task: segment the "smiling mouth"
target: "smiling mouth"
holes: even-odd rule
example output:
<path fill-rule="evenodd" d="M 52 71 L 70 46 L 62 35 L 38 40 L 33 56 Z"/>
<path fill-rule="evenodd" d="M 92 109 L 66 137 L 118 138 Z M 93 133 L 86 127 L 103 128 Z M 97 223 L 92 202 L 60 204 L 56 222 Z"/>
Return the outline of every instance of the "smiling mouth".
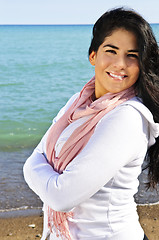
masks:
<path fill-rule="evenodd" d="M 124 80 L 127 76 L 128 75 L 118 75 L 108 72 L 106 73 L 112 78 L 116 80 L 120 80 L 120 81 Z"/>

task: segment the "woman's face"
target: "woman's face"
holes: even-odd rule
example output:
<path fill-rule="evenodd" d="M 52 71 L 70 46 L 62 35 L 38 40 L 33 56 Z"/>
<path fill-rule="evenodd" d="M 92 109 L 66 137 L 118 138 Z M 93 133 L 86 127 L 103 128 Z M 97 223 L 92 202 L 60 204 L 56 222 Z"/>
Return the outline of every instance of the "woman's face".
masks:
<path fill-rule="evenodd" d="M 89 57 L 90 63 L 95 66 L 95 92 L 96 98 L 98 98 L 109 92 L 113 93 L 117 93 L 130 87 L 136 82 L 139 76 L 140 69 L 139 68 L 139 54 L 136 37 L 133 33 L 121 28 L 120 29 L 114 30 L 110 36 L 106 37 L 103 43 L 99 47 L 97 52 L 92 52 Z"/>

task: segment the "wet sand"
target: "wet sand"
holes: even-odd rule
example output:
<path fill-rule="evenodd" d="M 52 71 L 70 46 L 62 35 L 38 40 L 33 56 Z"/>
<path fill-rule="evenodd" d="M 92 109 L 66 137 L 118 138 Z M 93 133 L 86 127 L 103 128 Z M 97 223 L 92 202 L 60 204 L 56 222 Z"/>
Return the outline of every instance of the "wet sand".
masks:
<path fill-rule="evenodd" d="M 33 216 L 9 218 L 1 218 L 0 221 L 0 240 L 29 240 L 40 239 L 42 234 L 42 230 L 43 218 L 42 214 L 38 214 L 40 215 Z M 154 205 L 138 206 L 138 211 L 140 219 L 141 226 L 142 226 L 149 240 L 159 240 L 159 204 Z"/>

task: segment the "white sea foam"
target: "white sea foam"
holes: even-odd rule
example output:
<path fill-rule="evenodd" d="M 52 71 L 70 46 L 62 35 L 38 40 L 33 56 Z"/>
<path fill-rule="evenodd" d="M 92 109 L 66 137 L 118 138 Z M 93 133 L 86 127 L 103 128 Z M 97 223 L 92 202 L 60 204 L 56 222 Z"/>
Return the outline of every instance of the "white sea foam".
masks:
<path fill-rule="evenodd" d="M 27 206 L 23 206 L 21 207 L 16 208 L 4 209 L 0 209 L 0 213 L 3 212 L 9 212 L 23 210 L 39 210 L 43 208 L 39 207 L 33 207 Z"/>
<path fill-rule="evenodd" d="M 0 211 L 0 218 L 8 218 L 13 217 L 26 216 L 37 215 L 41 215 L 42 213 L 42 208 L 40 207 L 33 207 L 23 206 L 18 208 L 2 209 Z"/>
<path fill-rule="evenodd" d="M 145 206 L 158 205 L 159 204 L 159 200 L 158 202 L 152 203 L 139 204 L 136 205 L 140 206 Z"/>

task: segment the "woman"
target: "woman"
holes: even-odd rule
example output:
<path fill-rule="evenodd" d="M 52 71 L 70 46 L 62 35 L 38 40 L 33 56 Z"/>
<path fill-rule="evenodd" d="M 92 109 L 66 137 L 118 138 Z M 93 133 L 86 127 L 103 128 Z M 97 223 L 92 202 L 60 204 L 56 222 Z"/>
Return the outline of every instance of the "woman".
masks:
<path fill-rule="evenodd" d="M 80 93 L 75 94 L 61 110 L 53 121 L 52 125 L 45 135 L 24 166 L 24 177 L 29 186 L 41 199 L 44 203 L 44 229 L 42 239 L 61 239 L 128 240 L 142 240 L 146 238 L 140 225 L 133 196 L 137 192 L 138 184 L 137 178 L 141 171 L 141 166 L 147 154 L 149 162 L 150 185 L 154 186 L 159 180 L 159 174 L 156 170 L 159 166 L 159 101 L 158 97 L 159 91 L 159 73 L 158 68 L 159 60 L 158 47 L 149 25 L 143 18 L 134 12 L 120 8 L 109 11 L 101 16 L 94 26 L 93 31 L 93 36 L 89 50 L 89 61 L 95 68 L 95 76 L 85 85 Z"/>

